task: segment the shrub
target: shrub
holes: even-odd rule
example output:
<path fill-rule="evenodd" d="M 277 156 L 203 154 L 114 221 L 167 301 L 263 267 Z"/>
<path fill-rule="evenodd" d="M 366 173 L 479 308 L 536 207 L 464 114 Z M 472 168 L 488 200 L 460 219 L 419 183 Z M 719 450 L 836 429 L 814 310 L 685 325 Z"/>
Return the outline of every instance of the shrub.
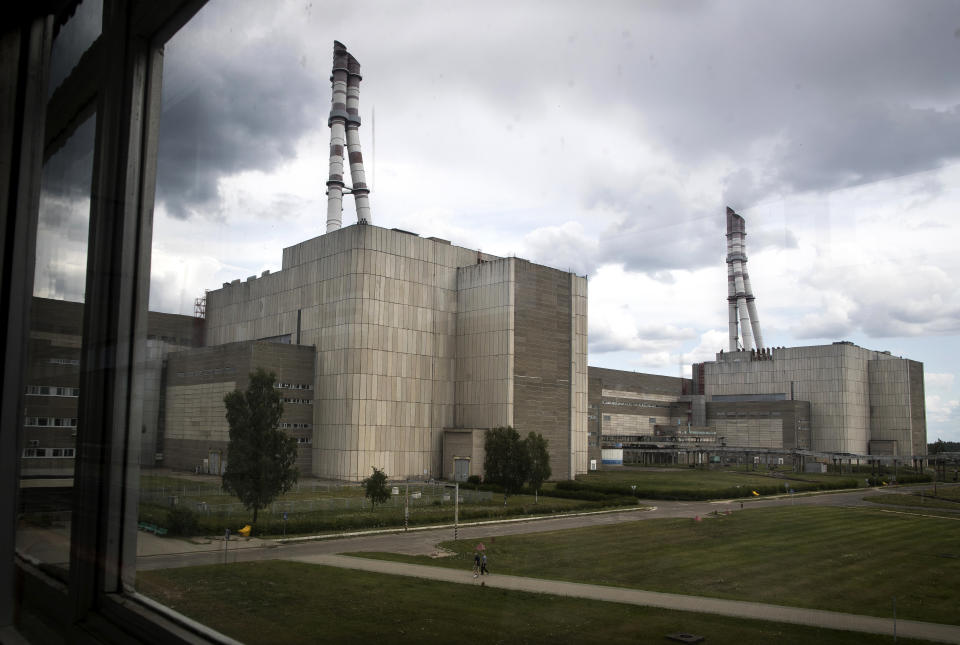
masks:
<path fill-rule="evenodd" d="M 168 510 L 165 524 L 169 534 L 180 536 L 192 536 L 197 534 L 199 527 L 196 515 L 191 510 L 184 506 L 174 506 Z"/>

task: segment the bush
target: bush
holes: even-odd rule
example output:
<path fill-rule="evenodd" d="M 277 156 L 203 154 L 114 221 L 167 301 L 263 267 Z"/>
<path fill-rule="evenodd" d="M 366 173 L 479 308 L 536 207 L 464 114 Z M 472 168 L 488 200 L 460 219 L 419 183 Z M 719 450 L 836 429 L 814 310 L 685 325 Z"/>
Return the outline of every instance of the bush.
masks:
<path fill-rule="evenodd" d="M 474 486 L 475 488 L 479 487 L 481 483 L 481 479 L 479 475 L 472 475 L 467 478 L 467 483 Z"/>
<path fill-rule="evenodd" d="M 885 482 L 888 484 L 894 483 L 898 484 L 919 483 L 933 482 L 932 476 L 928 474 L 922 474 L 904 473 L 897 475 L 894 482 L 894 473 L 888 473 L 883 475 L 868 478 L 870 486 L 882 486 Z"/>
<path fill-rule="evenodd" d="M 191 510 L 184 506 L 174 506 L 167 512 L 167 516 L 165 524 L 169 534 L 180 536 L 192 536 L 197 534 L 199 527 L 196 515 Z"/>

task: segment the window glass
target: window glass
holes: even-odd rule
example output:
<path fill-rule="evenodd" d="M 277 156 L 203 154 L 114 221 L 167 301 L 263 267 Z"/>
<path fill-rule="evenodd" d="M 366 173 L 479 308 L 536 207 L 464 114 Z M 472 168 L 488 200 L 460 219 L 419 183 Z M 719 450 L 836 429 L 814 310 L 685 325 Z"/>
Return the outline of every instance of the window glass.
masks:
<path fill-rule="evenodd" d="M 101 33 L 102 24 L 103 0 L 84 0 L 79 3 L 74 12 L 59 28 L 51 50 L 50 71 L 48 94 L 52 94 L 79 61 L 82 55 Z"/>
<path fill-rule="evenodd" d="M 63 146 L 45 162 L 42 178 L 33 298 L 31 310 L 25 390 L 25 426 L 22 431 L 23 451 L 21 465 L 21 512 L 17 526 L 17 548 L 22 554 L 45 563 L 53 573 L 64 575 L 68 569 L 76 434 L 81 357 L 83 306 L 96 117 L 92 116 L 81 124 Z"/>

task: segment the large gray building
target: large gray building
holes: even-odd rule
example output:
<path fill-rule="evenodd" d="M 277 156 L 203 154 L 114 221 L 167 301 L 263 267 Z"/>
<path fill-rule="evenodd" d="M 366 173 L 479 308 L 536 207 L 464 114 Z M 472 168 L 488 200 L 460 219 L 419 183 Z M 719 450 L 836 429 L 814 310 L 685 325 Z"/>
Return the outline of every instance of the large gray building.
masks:
<path fill-rule="evenodd" d="M 801 401 L 809 402 L 809 440 L 805 439 L 807 430 L 800 425 L 802 411 L 794 418 L 798 425 L 793 428 L 783 428 L 783 416 L 752 419 L 755 433 L 777 434 L 783 438 L 793 434 L 796 448 L 808 448 L 816 452 L 864 455 L 921 456 L 926 454 L 926 431 L 923 368 L 922 363 L 841 341 L 828 345 L 719 353 L 714 361 L 693 365 L 694 392 L 705 395 L 708 405 L 720 403 L 737 405 L 723 409 L 724 416 L 713 415 L 714 426 L 734 445 L 757 444 L 754 440 L 744 438 L 752 412 L 759 412 L 761 403 Z"/>
<path fill-rule="evenodd" d="M 316 347 L 311 474 L 318 477 L 357 480 L 367 476 L 375 465 L 394 477 L 436 477 L 445 472 L 443 437 L 446 430 L 480 430 L 505 425 L 542 433 L 549 441 L 554 478 L 569 478 L 586 471 L 587 335 L 585 278 L 516 258 L 498 258 L 440 240 L 369 225 L 356 225 L 334 230 L 283 250 L 282 270 L 227 283 L 206 296 L 206 346 L 265 339 Z M 470 457 L 469 474 L 482 473 L 482 462 Z"/>

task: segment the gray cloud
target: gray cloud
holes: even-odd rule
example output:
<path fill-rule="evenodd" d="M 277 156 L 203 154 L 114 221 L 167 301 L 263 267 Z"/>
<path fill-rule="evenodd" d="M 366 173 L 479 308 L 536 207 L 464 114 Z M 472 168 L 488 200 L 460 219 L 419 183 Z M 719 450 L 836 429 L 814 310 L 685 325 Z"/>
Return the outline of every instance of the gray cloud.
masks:
<path fill-rule="evenodd" d="M 788 140 L 778 156 L 780 164 L 779 176 L 783 184 L 797 190 L 819 190 L 839 188 L 922 171 L 939 166 L 949 159 L 960 157 L 960 109 L 937 110 L 875 104 L 850 106 L 814 121 L 803 122 L 787 134 Z"/>
<path fill-rule="evenodd" d="M 297 138 L 309 129 L 326 127 L 330 40 L 340 38 L 359 56 L 366 72 L 363 106 L 378 105 L 382 156 L 415 163 L 427 174 L 434 165 L 460 163 L 472 156 L 472 124 L 459 119 L 460 109 L 485 109 L 502 116 L 503 132 L 484 134 L 489 145 L 523 154 L 543 144 L 525 141 L 525 126 L 552 110 L 561 110 L 587 127 L 620 109 L 617 125 L 624 132 L 652 143 L 680 164 L 693 166 L 720 157 L 739 163 L 718 202 L 739 204 L 742 209 L 786 190 L 825 190 L 936 167 L 958 154 L 960 86 L 953 69 L 960 44 L 954 36 L 957 20 L 952 0 L 930 0 L 921 9 L 896 0 L 772 4 L 758 0 L 734 4 L 708 1 L 659 3 L 613 2 L 587 9 L 580 3 L 553 3 L 548 11 L 534 4 L 448 2 L 441 10 L 423 3 L 354 3 L 333 15 L 296 4 L 265 8 L 255 4 L 206 9 L 225 27 L 222 34 L 201 30 L 182 53 L 176 40 L 169 46 L 161 160 L 160 198 L 179 216 L 215 205 L 217 177 L 249 168 L 269 170 L 290 157 Z M 624 232 L 658 226 L 645 218 L 649 206 L 638 195 Z M 598 140 L 616 158 L 618 141 Z M 690 256 L 700 257 L 707 248 L 695 242 Z M 266 37 L 248 25 L 271 24 Z M 544 155 L 543 173 L 551 173 L 552 159 Z M 644 266 L 677 254 L 665 252 Z"/>
<path fill-rule="evenodd" d="M 194 213 L 218 214 L 218 178 L 249 170 L 269 171 L 294 157 L 297 141 L 311 129 L 325 125 L 326 115 L 317 109 L 327 101 L 326 88 L 308 73 L 295 48 L 280 40 L 260 39 L 238 50 L 226 43 L 216 46 L 200 43 L 187 32 L 182 42 L 175 39 L 167 48 L 163 113 L 161 119 L 158 170 L 158 198 L 175 217 L 184 218 Z"/>

